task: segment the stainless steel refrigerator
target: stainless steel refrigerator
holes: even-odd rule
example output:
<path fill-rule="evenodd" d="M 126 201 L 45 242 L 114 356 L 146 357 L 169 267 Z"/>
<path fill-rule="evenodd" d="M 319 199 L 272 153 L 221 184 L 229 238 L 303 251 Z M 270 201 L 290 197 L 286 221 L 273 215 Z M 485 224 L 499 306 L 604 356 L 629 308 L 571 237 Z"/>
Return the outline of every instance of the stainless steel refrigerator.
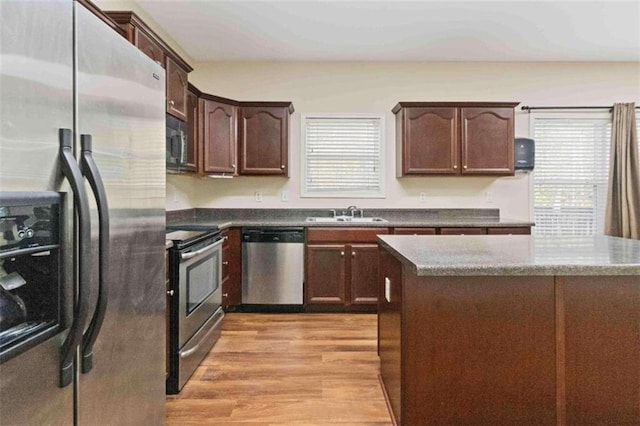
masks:
<path fill-rule="evenodd" d="M 32 317 L 44 305 L 56 312 L 49 333 L 22 340 L 22 346 L 0 353 L 0 425 L 78 424 L 83 425 L 156 425 L 164 423 L 165 378 L 164 277 L 165 197 L 165 71 L 79 4 L 70 0 L 23 1 L 1 0 L 0 5 L 0 199 L 9 204 L 0 208 L 0 242 L 6 250 L 0 253 L 0 275 L 9 288 L 0 290 L 1 300 L 18 299 L 18 294 L 31 286 L 29 268 L 18 269 L 22 246 L 26 264 L 41 265 L 46 257 L 50 279 L 60 284 L 51 293 L 59 299 L 38 304 L 27 299 L 25 312 Z M 52 210 L 59 211 L 59 242 L 39 251 L 25 243 Z M 24 215 L 15 213 L 25 206 L 15 199 L 60 198 L 47 207 L 35 207 Z M 30 215 L 41 221 L 30 225 Z"/>

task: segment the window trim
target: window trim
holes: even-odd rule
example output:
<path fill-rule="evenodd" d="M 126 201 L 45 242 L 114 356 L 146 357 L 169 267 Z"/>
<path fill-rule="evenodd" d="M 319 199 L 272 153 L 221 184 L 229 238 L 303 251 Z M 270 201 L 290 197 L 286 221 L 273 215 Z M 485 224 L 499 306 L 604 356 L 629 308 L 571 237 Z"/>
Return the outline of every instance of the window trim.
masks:
<path fill-rule="evenodd" d="M 301 133 L 300 156 L 301 160 L 300 165 L 300 197 L 317 199 L 338 198 L 381 199 L 386 198 L 386 164 L 385 141 L 386 131 L 384 114 L 370 113 L 303 113 L 301 116 Z M 353 118 L 359 118 L 378 119 L 380 124 L 380 187 L 378 191 L 370 191 L 330 192 L 316 193 L 307 191 L 306 187 L 307 179 L 307 161 L 306 148 L 307 144 L 306 135 L 306 124 L 308 118 L 342 118 L 346 119 Z"/>
<path fill-rule="evenodd" d="M 534 138 L 535 120 L 539 118 L 565 118 L 569 119 L 574 118 L 582 118 L 605 119 L 612 120 L 612 116 L 611 112 L 597 111 L 582 111 L 550 110 L 551 111 L 539 112 L 535 112 L 533 111 L 529 113 L 529 137 Z M 530 204 L 529 215 L 531 221 L 535 221 L 535 183 L 536 163 L 529 179 L 529 194 Z M 532 234 L 536 234 L 534 225 Z"/>

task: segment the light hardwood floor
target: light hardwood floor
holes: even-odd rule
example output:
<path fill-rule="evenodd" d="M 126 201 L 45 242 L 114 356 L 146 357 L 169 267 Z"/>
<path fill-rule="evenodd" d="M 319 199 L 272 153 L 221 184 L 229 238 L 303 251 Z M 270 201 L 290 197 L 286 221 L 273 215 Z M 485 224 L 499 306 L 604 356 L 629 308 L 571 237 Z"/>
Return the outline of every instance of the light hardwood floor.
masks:
<path fill-rule="evenodd" d="M 376 316 L 371 314 L 262 314 L 228 313 L 224 320 L 222 336 L 178 396 L 167 396 L 166 424 L 171 425 L 223 425 L 227 424 L 240 425 L 392 425 L 378 379 L 377 335 Z"/>

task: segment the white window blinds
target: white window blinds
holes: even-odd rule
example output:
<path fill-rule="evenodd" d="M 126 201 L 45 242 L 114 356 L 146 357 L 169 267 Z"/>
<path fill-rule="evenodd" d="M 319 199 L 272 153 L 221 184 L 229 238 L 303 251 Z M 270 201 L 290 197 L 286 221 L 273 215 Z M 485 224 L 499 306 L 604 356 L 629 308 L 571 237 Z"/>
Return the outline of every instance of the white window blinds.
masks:
<path fill-rule="evenodd" d="M 384 197 L 383 189 L 382 156 L 382 117 L 324 116 L 303 116 L 303 180 L 302 195 L 308 197 Z"/>
<path fill-rule="evenodd" d="M 576 115 L 532 113 L 532 133 L 536 146 L 536 162 L 534 174 L 534 233 L 544 235 L 590 235 L 603 233 L 609 165 L 609 152 L 611 136 L 611 118 L 609 114 L 604 115 L 589 113 Z"/>

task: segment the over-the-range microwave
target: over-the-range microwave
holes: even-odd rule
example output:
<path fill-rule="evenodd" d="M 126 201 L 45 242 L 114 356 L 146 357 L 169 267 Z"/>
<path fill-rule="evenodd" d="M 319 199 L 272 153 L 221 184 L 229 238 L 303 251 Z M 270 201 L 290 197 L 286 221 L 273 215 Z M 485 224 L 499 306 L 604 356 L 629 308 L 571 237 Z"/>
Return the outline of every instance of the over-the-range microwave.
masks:
<path fill-rule="evenodd" d="M 168 172 L 182 172 L 188 170 L 187 163 L 187 144 L 188 132 L 186 123 L 170 115 L 166 115 L 166 167 Z"/>

